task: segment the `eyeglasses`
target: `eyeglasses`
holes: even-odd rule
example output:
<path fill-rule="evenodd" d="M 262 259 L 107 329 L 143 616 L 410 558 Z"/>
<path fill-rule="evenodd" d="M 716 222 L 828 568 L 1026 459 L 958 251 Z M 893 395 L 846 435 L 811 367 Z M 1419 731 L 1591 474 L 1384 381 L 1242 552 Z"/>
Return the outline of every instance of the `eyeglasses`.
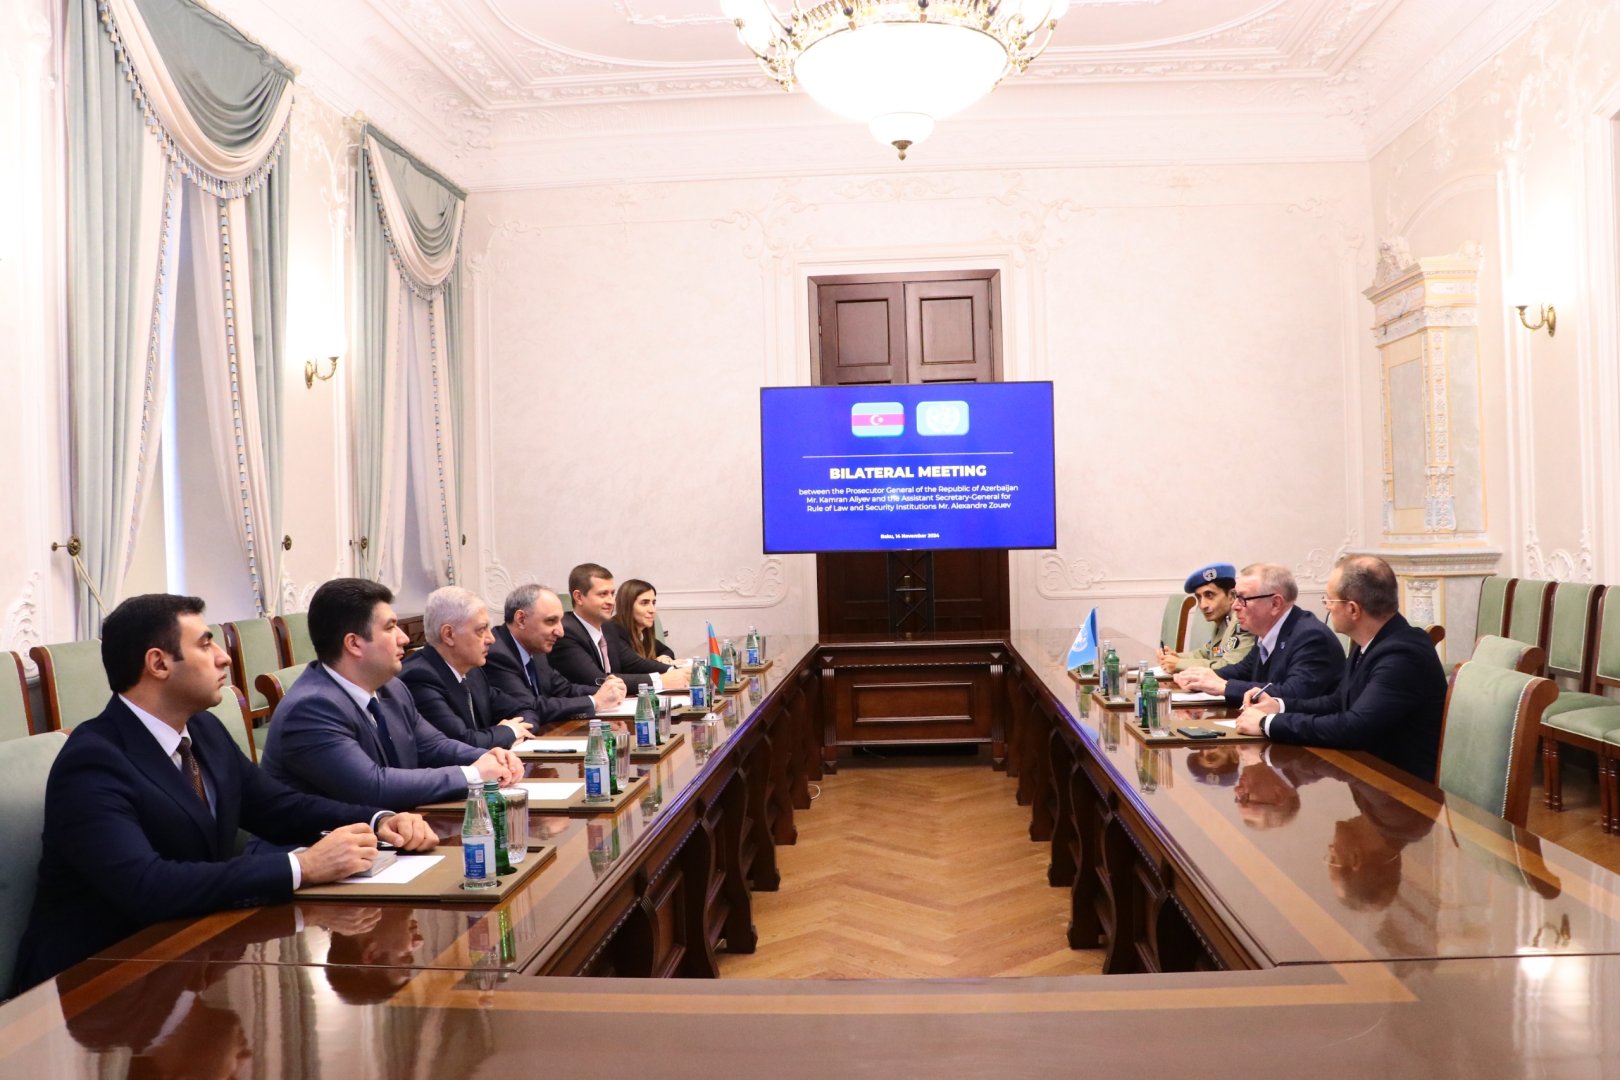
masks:
<path fill-rule="evenodd" d="M 1235 606 L 1239 606 L 1246 607 L 1258 601 L 1276 596 L 1276 593 L 1266 593 L 1264 594 L 1257 594 L 1250 596 L 1245 596 L 1241 594 L 1233 594 L 1233 601 Z"/>
<path fill-rule="evenodd" d="M 1334 604 L 1351 602 L 1347 599 L 1341 598 L 1334 598 L 1323 596 L 1322 600 L 1323 606 L 1330 606 Z"/>

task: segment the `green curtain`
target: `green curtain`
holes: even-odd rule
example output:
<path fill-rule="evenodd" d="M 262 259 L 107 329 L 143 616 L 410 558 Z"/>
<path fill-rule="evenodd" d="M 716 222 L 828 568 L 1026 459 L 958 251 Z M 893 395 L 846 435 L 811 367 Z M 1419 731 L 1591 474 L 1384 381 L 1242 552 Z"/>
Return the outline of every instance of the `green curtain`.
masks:
<path fill-rule="evenodd" d="M 249 247 L 253 321 L 252 328 L 264 466 L 269 488 L 271 519 L 265 542 L 275 546 L 280 543 L 283 520 L 283 474 L 281 452 L 281 417 L 284 388 L 288 257 L 289 185 L 284 170 L 274 169 L 258 189 L 246 196 L 246 214 L 251 232 Z M 266 592 L 271 598 L 267 615 L 279 610 L 280 581 L 268 582 Z"/>
<path fill-rule="evenodd" d="M 233 26 L 191 0 L 134 0 L 188 112 L 212 143 L 236 151 L 261 137 L 293 80 L 293 73 L 275 56 L 242 36 Z"/>
<path fill-rule="evenodd" d="M 362 151 L 358 156 L 355 199 L 355 291 L 351 313 L 350 428 L 354 450 L 354 489 L 359 537 L 354 538 L 357 575 L 370 579 L 376 579 L 385 508 L 384 486 L 389 447 L 384 445 L 386 402 L 390 399 L 396 374 L 387 365 L 387 299 L 389 256 L 381 218 L 372 192 L 369 156 Z"/>

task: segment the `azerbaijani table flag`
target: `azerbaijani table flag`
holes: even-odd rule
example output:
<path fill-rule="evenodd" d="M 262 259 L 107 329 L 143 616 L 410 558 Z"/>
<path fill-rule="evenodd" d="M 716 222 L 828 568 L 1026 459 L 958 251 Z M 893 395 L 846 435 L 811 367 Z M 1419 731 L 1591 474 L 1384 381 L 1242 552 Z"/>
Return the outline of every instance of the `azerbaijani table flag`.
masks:
<path fill-rule="evenodd" d="M 714 629 L 711 623 L 706 623 L 707 639 L 709 657 L 710 681 L 714 686 L 716 693 L 723 691 L 725 675 L 720 645 Z"/>
<path fill-rule="evenodd" d="M 1067 656 L 1066 666 L 1070 671 L 1087 664 L 1094 671 L 1098 662 L 1098 646 L 1097 613 L 1094 607 L 1085 622 L 1081 626 Z"/>
<path fill-rule="evenodd" d="M 896 402 L 863 402 L 854 404 L 851 411 L 851 433 L 858 437 L 898 437 L 905 433 L 905 410 L 903 404 Z"/>

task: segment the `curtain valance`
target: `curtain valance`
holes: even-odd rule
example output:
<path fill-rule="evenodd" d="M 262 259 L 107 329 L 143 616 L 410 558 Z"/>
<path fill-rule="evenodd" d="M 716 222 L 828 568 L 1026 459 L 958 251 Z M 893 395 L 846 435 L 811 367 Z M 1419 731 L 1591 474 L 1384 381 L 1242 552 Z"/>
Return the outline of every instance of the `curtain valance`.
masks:
<path fill-rule="evenodd" d="M 384 236 L 396 265 L 417 292 L 440 288 L 455 266 L 464 219 L 465 193 L 426 167 L 376 131 L 368 127 L 363 142 L 369 166 L 368 179 L 381 213 Z"/>

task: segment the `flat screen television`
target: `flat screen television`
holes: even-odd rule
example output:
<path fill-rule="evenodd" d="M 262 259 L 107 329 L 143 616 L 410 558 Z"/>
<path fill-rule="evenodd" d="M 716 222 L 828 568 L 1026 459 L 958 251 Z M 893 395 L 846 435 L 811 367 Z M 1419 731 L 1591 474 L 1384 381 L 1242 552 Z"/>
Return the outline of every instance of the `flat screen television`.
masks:
<path fill-rule="evenodd" d="M 773 553 L 900 550 L 1052 548 L 1056 546 L 1053 393 L 1051 382 L 763 388 L 761 392 L 761 443 L 764 552 Z"/>

